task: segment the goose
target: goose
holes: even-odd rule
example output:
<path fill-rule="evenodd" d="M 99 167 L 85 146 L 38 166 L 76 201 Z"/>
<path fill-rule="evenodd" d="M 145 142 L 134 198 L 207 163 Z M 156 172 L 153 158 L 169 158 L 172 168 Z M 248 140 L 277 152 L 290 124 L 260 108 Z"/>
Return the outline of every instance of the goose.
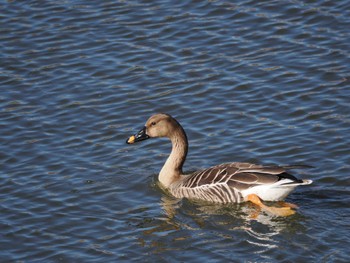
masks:
<path fill-rule="evenodd" d="M 281 202 L 283 206 L 268 206 L 263 201 L 283 201 L 297 186 L 311 184 L 313 180 L 301 180 L 288 173 L 287 170 L 300 168 L 304 168 L 307 166 L 266 166 L 248 163 L 236 162 L 220 164 L 188 175 L 184 174 L 182 169 L 188 152 L 188 142 L 186 134 L 183 128 L 177 120 L 168 114 L 163 113 L 159 113 L 150 117 L 143 128 L 137 133 L 129 137 L 126 142 L 128 144 L 133 144 L 150 138 L 165 137 L 169 138 L 172 144 L 172 150 L 161 170 L 158 177 L 161 186 L 176 198 L 184 198 L 200 200 L 216 203 L 226 204 L 231 203 L 238 203 L 250 201 L 260 209 L 277 216 L 288 216 L 295 213 L 296 205 Z"/>

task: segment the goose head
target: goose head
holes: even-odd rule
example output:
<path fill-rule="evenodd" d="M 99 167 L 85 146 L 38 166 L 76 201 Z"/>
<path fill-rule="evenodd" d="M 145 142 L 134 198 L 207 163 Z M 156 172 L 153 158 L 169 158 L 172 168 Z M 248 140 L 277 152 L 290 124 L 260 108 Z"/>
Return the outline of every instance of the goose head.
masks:
<path fill-rule="evenodd" d="M 160 113 L 152 116 L 148 119 L 144 127 L 136 134 L 131 136 L 127 139 L 126 143 L 131 144 L 151 138 L 162 137 L 167 137 L 171 138 L 174 133 L 178 130 L 182 130 L 182 128 L 178 122 L 168 114 Z"/>

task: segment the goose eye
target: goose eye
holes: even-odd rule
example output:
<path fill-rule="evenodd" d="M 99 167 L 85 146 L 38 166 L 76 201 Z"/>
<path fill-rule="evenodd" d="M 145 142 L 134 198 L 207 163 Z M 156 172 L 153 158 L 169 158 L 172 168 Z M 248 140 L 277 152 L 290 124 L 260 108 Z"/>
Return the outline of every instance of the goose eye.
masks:
<path fill-rule="evenodd" d="M 151 126 L 155 126 L 156 124 L 156 122 L 152 122 L 151 125 Z"/>

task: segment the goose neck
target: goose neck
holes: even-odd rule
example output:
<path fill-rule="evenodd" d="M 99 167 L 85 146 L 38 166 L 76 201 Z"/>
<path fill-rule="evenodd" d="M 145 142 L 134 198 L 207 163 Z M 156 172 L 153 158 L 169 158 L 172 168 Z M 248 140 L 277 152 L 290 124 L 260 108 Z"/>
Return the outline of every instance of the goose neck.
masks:
<path fill-rule="evenodd" d="M 183 165 L 186 159 L 187 154 L 188 150 L 188 144 L 187 137 L 185 133 L 181 127 L 176 131 L 169 137 L 172 143 L 172 149 L 170 154 L 159 174 L 159 180 L 165 187 L 169 187 L 173 183 L 177 181 L 181 178 Z"/>

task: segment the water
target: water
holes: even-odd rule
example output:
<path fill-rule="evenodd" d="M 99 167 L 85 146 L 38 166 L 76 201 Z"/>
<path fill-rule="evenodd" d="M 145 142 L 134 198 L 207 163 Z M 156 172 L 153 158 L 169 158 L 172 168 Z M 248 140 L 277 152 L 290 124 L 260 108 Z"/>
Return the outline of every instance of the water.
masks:
<path fill-rule="evenodd" d="M 349 262 L 350 228 L 349 216 L 350 164 L 350 84 L 349 79 L 350 7 L 348 1 L 173 1 L 69 1 L 1 1 L 0 32 L 0 156 L 1 160 L 0 187 L 0 256 L 1 262 L 179 262 Z M 298 177 L 315 180 L 313 185 L 302 187 L 288 197 L 287 201 L 299 204 L 298 214 L 287 218 L 276 218 L 264 213 L 252 218 L 255 208 L 249 204 L 223 206 L 198 204 L 187 200 L 178 201 L 165 193 L 157 186 L 157 175 L 170 149 L 167 140 L 153 140 L 131 146 L 125 144 L 126 138 L 141 128 L 148 117 L 155 112 L 167 112 L 176 117 L 184 127 L 189 137 L 190 151 L 184 170 L 190 171 L 225 162 L 238 161 L 283 164 L 309 164 L 316 168 L 299 171 Z"/>

